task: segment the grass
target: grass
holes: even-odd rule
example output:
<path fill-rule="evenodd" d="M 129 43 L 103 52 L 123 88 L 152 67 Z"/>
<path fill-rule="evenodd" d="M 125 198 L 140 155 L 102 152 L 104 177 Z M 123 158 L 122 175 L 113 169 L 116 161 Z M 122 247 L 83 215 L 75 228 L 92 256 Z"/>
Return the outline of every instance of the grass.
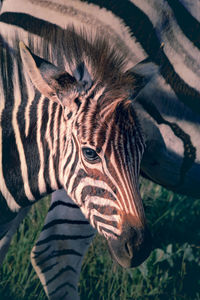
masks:
<path fill-rule="evenodd" d="M 79 286 L 81 298 L 89 300 L 95 299 L 108 300 L 148 300 L 200 300 L 200 233 L 199 229 L 200 221 L 200 201 L 196 199 L 192 199 L 172 193 L 143 179 L 141 187 L 141 193 L 144 200 L 145 208 L 148 222 L 154 237 L 154 249 L 148 260 L 139 267 L 134 269 L 124 270 L 112 261 L 106 247 L 106 241 L 101 237 L 97 235 L 84 260 Z M 47 300 L 39 281 L 31 266 L 29 256 L 32 247 L 42 226 L 44 218 L 48 208 L 48 198 L 37 204 L 23 223 L 14 237 L 3 266 L 0 270 L 0 300 Z"/>

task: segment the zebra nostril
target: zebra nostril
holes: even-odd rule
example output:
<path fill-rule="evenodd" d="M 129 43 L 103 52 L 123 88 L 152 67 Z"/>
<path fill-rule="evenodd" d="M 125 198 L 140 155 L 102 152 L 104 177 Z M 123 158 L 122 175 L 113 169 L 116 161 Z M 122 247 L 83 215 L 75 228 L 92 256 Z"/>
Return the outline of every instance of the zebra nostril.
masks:
<path fill-rule="evenodd" d="M 129 242 L 126 242 L 125 245 L 125 251 L 128 255 L 129 258 L 132 259 L 133 255 L 132 247 L 130 247 Z"/>
<path fill-rule="evenodd" d="M 112 257 L 122 266 L 126 268 L 136 267 L 142 263 L 149 255 L 152 249 L 151 244 L 151 236 L 149 231 L 147 227 L 129 227 L 127 225 L 125 229 L 118 239 L 109 239 L 108 242 L 109 247 Z"/>

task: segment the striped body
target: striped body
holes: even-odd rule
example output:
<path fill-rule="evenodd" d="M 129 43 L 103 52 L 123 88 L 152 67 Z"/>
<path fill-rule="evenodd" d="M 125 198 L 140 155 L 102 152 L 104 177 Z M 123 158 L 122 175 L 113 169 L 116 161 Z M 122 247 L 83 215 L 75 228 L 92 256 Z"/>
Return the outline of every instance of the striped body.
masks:
<path fill-rule="evenodd" d="M 11 1 L 5 2 L 2 19 L 4 32 L 8 31 L 9 36 L 14 33 L 13 28 L 27 27 L 28 31 L 34 33 L 41 24 L 38 19 L 49 21 L 63 27 L 68 24 L 73 23 L 76 28 L 83 25 L 90 29 L 96 26 L 118 47 L 120 47 L 128 59 L 127 68 L 135 66 L 133 70 L 144 78 L 144 87 L 137 96 L 134 107 L 137 113 L 145 140 L 146 146 L 141 166 L 143 175 L 160 184 L 172 190 L 197 197 L 200 195 L 199 185 L 200 181 L 200 119 L 199 114 L 200 110 L 199 87 L 198 83 L 200 58 L 199 53 L 198 21 L 199 2 L 194 1 L 192 6 L 187 0 L 177 1 L 139 1 L 135 0 L 118 2 L 112 1 L 92 1 L 95 5 L 85 3 L 77 1 L 66 1 L 26 1 L 26 5 L 20 5 L 20 1 L 10 6 Z M 62 194 L 54 195 L 52 206 L 57 202 L 58 211 L 54 210 L 54 226 L 49 226 L 52 221 L 52 213 L 48 214 L 45 227 L 32 254 L 33 261 L 37 272 L 43 284 L 49 283 L 44 287 L 49 295 L 53 292 L 52 299 L 57 299 L 63 295 L 63 299 L 76 299 L 77 295 L 76 285 L 79 270 L 77 267 L 77 274 L 69 268 L 76 266 L 79 256 L 79 269 L 82 256 L 87 248 L 87 242 L 93 237 L 86 234 L 85 249 L 83 243 L 83 237 L 78 239 L 72 245 L 65 226 L 60 224 L 60 211 L 70 199 Z M 73 220 L 81 220 L 80 225 L 70 227 L 72 236 L 80 236 L 83 229 L 82 222 L 82 216 L 77 214 L 77 208 Z M 55 256 L 56 261 L 60 258 L 56 267 L 54 259 L 47 260 L 48 256 L 60 248 L 65 249 L 66 253 L 61 256 Z M 54 236 L 57 231 L 66 235 L 66 240 L 55 240 L 47 243 L 49 237 Z M 76 250 L 81 249 L 81 256 L 67 254 L 67 250 L 72 248 Z M 26 14 L 15 17 L 11 14 L 6 15 L 6 10 Z M 51 272 L 42 272 L 48 266 Z M 64 258 L 66 269 L 62 269 Z M 27 14 L 31 14 L 34 18 L 29 18 Z M 148 57 L 148 60 L 138 63 Z M 46 257 L 45 264 L 41 263 Z M 88 223 L 84 226 L 89 228 Z M 41 255 L 36 254 L 39 250 Z M 36 26 L 31 26 L 31 22 Z"/>

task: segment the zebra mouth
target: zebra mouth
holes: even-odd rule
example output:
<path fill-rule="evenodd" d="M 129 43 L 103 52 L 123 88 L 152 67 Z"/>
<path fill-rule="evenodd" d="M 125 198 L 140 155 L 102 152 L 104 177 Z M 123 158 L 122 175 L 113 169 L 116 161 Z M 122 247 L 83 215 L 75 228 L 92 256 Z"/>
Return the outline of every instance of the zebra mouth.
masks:
<path fill-rule="evenodd" d="M 109 239 L 108 242 L 109 250 L 112 258 L 120 265 L 125 268 L 130 268 L 139 266 L 142 263 L 147 259 L 151 252 L 152 248 L 152 241 L 150 232 L 146 229 L 144 230 L 136 228 L 132 228 L 127 232 L 123 233 L 118 239 Z"/>

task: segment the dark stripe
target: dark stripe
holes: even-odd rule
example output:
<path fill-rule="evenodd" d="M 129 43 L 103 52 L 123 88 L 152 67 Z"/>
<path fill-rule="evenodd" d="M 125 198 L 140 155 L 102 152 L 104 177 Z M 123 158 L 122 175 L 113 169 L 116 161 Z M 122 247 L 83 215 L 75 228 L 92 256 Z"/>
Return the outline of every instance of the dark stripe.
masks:
<path fill-rule="evenodd" d="M 71 208 L 80 209 L 76 204 L 68 203 L 65 202 L 61 200 L 57 200 L 56 202 L 52 202 L 54 203 L 50 206 L 49 211 L 51 211 L 58 206 L 62 205 L 63 206 Z"/>
<path fill-rule="evenodd" d="M 110 221 L 106 219 L 103 219 L 103 215 L 102 217 L 98 216 L 95 216 L 94 214 L 94 222 L 96 225 L 97 227 L 98 222 L 102 223 L 102 224 L 109 225 L 115 228 L 118 228 L 118 224 L 119 226 L 118 222 L 114 221 Z M 110 231 L 112 232 L 111 229 Z M 102 226 L 104 225 L 100 225 Z"/>
<path fill-rule="evenodd" d="M 82 108 L 82 112 L 84 112 L 81 122 L 81 133 L 82 139 L 86 138 L 87 132 L 87 128 L 85 124 L 86 124 L 88 111 L 89 111 L 91 98 L 87 98 L 85 101 L 84 107 Z"/>
<path fill-rule="evenodd" d="M 73 255 L 81 257 L 83 255 L 73 249 L 67 249 L 65 250 L 53 251 L 52 253 L 42 260 L 40 260 L 37 264 L 38 266 L 42 265 L 51 259 L 57 257 L 68 255 Z"/>
<path fill-rule="evenodd" d="M 75 269 L 74 268 L 70 266 L 66 266 L 66 267 L 61 269 L 51 278 L 46 282 L 46 286 L 48 286 L 51 282 L 55 280 L 63 274 L 63 273 L 68 272 L 72 272 L 76 274 L 77 273 Z"/>
<path fill-rule="evenodd" d="M 73 154 L 74 148 L 74 143 L 72 139 L 71 142 L 71 151 L 64 166 L 64 171 L 65 169 L 68 165 L 71 160 Z"/>
<path fill-rule="evenodd" d="M 89 235 L 62 235 L 56 234 L 58 235 L 52 235 L 49 237 L 45 239 L 41 240 L 36 243 L 36 246 L 42 245 L 49 242 L 53 241 L 70 240 L 76 240 L 89 238 L 93 236 L 93 234 Z"/>
<path fill-rule="evenodd" d="M 60 133 L 59 135 L 61 128 L 60 130 L 61 119 L 63 116 L 63 111 L 61 106 L 59 104 L 59 112 L 57 122 L 57 133 L 58 131 L 57 138 L 57 145 L 56 152 L 54 156 L 54 166 L 56 178 L 59 178 L 59 170 L 60 172 L 59 168 L 60 154 Z M 58 184 L 58 188 L 61 189 L 62 187 L 60 183 L 61 182 L 57 182 Z"/>
<path fill-rule="evenodd" d="M 72 289 L 76 291 L 76 290 L 75 286 L 67 282 L 66 282 L 58 286 L 57 287 L 57 288 L 53 290 L 53 291 L 49 293 L 49 296 L 51 296 L 58 292 L 58 291 L 64 287 L 68 287 L 67 286 L 72 288 Z"/>
<path fill-rule="evenodd" d="M 41 130 L 42 144 L 44 155 L 44 164 L 46 168 L 45 176 L 44 177 L 47 189 L 47 194 L 52 192 L 51 185 L 49 170 L 48 165 L 49 167 L 50 158 L 49 160 L 50 154 L 50 150 L 47 142 L 45 136 L 47 128 L 48 120 L 50 116 L 49 115 L 49 107 L 50 103 L 49 99 L 46 98 L 41 101 L 43 101 L 43 105 L 42 107 L 43 113 Z"/>
<path fill-rule="evenodd" d="M 47 272 L 51 270 L 57 265 L 58 265 L 58 262 L 55 263 L 41 270 L 41 273 L 45 274 Z"/>
<path fill-rule="evenodd" d="M 66 291 L 65 293 L 58 297 L 61 299 L 65 299 L 65 298 L 69 293 Z M 66 299 L 67 299 L 67 298 L 66 297 Z"/>
<path fill-rule="evenodd" d="M 90 201 L 88 208 L 89 206 L 90 211 L 92 209 L 94 209 L 100 213 L 101 215 L 102 213 L 102 219 L 105 216 L 118 215 L 118 212 L 116 208 L 112 206 L 104 205 L 98 205 L 91 202 Z"/>
<path fill-rule="evenodd" d="M 107 131 L 108 127 L 107 129 L 107 124 L 104 123 L 104 124 L 99 125 L 101 126 L 101 127 L 98 133 L 97 142 L 97 149 L 102 149 L 103 146 L 106 140 L 106 135 Z"/>
<path fill-rule="evenodd" d="M 99 127 L 99 122 L 97 121 L 101 118 L 99 117 L 100 113 L 100 105 L 97 105 L 96 107 L 90 116 L 90 119 L 88 120 L 90 125 L 90 129 L 89 140 L 90 145 L 95 146 L 94 138 L 96 137 L 95 132 Z"/>
<path fill-rule="evenodd" d="M 68 186 L 73 175 L 77 165 L 78 165 L 79 159 L 78 149 L 78 145 L 76 141 L 76 140 L 73 135 L 72 135 L 74 143 L 75 143 L 74 152 L 75 150 L 75 159 L 72 164 L 71 166 L 70 173 L 68 176 L 67 182 L 65 186 L 65 188 L 68 188 Z"/>
<path fill-rule="evenodd" d="M 37 106 L 38 106 L 41 95 L 38 91 L 35 91 L 34 101 L 30 107 L 29 113 L 30 117 L 30 119 L 29 130 L 27 138 L 25 135 L 25 122 L 23 122 L 24 118 L 24 113 L 26 108 L 28 96 L 27 97 L 27 93 L 28 92 L 23 89 L 22 94 L 22 99 L 21 110 L 19 114 L 18 115 L 18 124 L 20 125 L 20 129 L 21 137 L 25 155 L 27 165 L 28 177 L 29 182 L 32 194 L 34 195 L 35 199 L 40 199 L 41 197 L 40 190 L 39 192 L 38 182 L 36 179 L 38 172 L 39 174 L 40 166 L 39 152 L 38 150 L 37 143 L 35 143 L 36 139 L 36 135 L 37 129 L 36 125 L 37 115 Z M 20 86 L 21 87 L 25 86 L 26 85 L 22 82 L 21 81 Z"/>
<path fill-rule="evenodd" d="M 157 123 L 158 124 L 165 124 L 169 126 L 173 132 L 175 136 L 176 136 L 182 141 L 184 148 L 184 155 L 180 171 L 180 178 L 178 183 L 177 184 L 170 187 L 171 189 L 175 189 L 177 188 L 184 183 L 184 179 L 186 174 L 190 168 L 191 168 L 195 161 L 196 157 L 196 149 L 193 145 L 190 136 L 181 129 L 176 123 L 172 123 L 164 119 L 154 104 L 149 102 L 148 103 L 142 98 L 138 98 L 138 101 L 149 114 Z"/>
<path fill-rule="evenodd" d="M 108 191 L 102 188 L 101 188 L 94 186 L 86 185 L 88 186 L 83 187 L 81 194 L 81 202 L 84 203 L 87 196 L 93 197 L 94 196 L 102 197 L 102 199 L 106 198 L 114 202 L 116 201 L 116 197 L 115 199 L 112 194 Z M 95 205 L 91 202 L 91 205 L 94 205 L 95 208 Z M 103 205 L 102 207 L 104 207 Z"/>
<path fill-rule="evenodd" d="M 1 117 L 2 135 L 2 162 L 3 174 L 5 181 L 7 187 L 10 193 L 16 201 L 20 206 L 25 206 L 29 205 L 29 201 L 27 199 L 25 194 L 23 181 L 21 171 L 20 164 L 21 166 L 20 160 L 19 153 L 17 148 L 15 136 L 12 125 L 12 113 L 14 106 L 14 88 L 12 80 L 13 78 L 13 59 L 11 55 L 8 51 L 2 51 L 5 49 L 0 49 L 0 59 L 3 63 L 0 70 L 0 75 L 2 78 L 3 83 L 3 87 L 2 87 L 5 92 L 5 108 L 3 112 Z"/>
<path fill-rule="evenodd" d="M 71 111 L 67 114 L 67 118 L 69 121 L 72 116 L 72 112 Z"/>
<path fill-rule="evenodd" d="M 8 206 L 6 201 L 1 192 L 0 193 L 0 226 L 9 222 L 14 219 L 17 215 L 17 212 L 12 212 Z M 8 230 L 6 231 L 1 235 L 0 239 L 2 239 L 6 234 Z"/>
<path fill-rule="evenodd" d="M 177 22 L 183 32 L 187 37 L 196 47 L 200 49 L 200 24 L 180 2 L 181 1 L 175 0 L 167 0 L 168 3 L 172 9 L 175 16 Z"/>
<path fill-rule="evenodd" d="M 21 28 L 30 33 L 45 37 L 45 34 L 43 30 L 43 36 L 42 33 L 42 28 L 48 27 L 49 31 L 62 29 L 60 27 L 47 21 L 34 17 L 28 14 L 22 13 L 4 12 L 6 13 L 1 14 L 0 17 L 0 22 L 17 26 L 17 27 Z"/>
<path fill-rule="evenodd" d="M 76 220 L 59 219 L 58 219 L 54 219 L 54 220 L 44 225 L 43 229 L 41 230 L 43 231 L 48 229 L 54 226 L 62 224 L 80 225 L 89 225 L 89 222 L 88 221 Z"/>
<path fill-rule="evenodd" d="M 101 226 L 99 226 L 99 232 L 103 231 L 102 230 L 109 234 L 116 236 L 118 239 L 119 236 L 115 233 L 108 229 Z"/>
<path fill-rule="evenodd" d="M 81 102 L 78 97 L 76 98 L 75 98 L 74 102 L 76 103 L 78 110 L 80 108 L 81 104 Z"/>
<path fill-rule="evenodd" d="M 77 188 L 79 184 L 82 179 L 87 177 L 88 176 L 86 172 L 82 169 L 81 168 L 78 172 L 78 173 L 73 183 L 72 190 L 71 192 L 75 191 L 73 190 Z"/>
<path fill-rule="evenodd" d="M 3 239 L 4 236 L 7 234 L 8 230 L 7 230 L 2 233 L 2 232 L 0 233 L 0 240 Z M 0 211 L 0 217 L 1 217 L 1 211 Z M 4 214 L 6 213 L 3 211 Z M 6 221 L 7 221 L 7 218 L 6 218 Z M 2 224 L 4 224 L 2 223 Z M 1 221 L 2 222 L 2 221 Z"/>
<path fill-rule="evenodd" d="M 52 138 L 52 145 L 54 145 L 54 129 L 55 117 L 56 109 L 58 104 L 54 102 L 53 103 L 52 112 L 50 118 L 51 116 L 50 123 L 50 134 Z M 52 101 L 51 99 L 50 101 Z"/>
<path fill-rule="evenodd" d="M 47 251 L 48 251 L 51 246 L 49 244 L 46 248 L 41 251 L 33 251 L 34 257 L 34 259 L 38 258 L 39 256 Z"/>

